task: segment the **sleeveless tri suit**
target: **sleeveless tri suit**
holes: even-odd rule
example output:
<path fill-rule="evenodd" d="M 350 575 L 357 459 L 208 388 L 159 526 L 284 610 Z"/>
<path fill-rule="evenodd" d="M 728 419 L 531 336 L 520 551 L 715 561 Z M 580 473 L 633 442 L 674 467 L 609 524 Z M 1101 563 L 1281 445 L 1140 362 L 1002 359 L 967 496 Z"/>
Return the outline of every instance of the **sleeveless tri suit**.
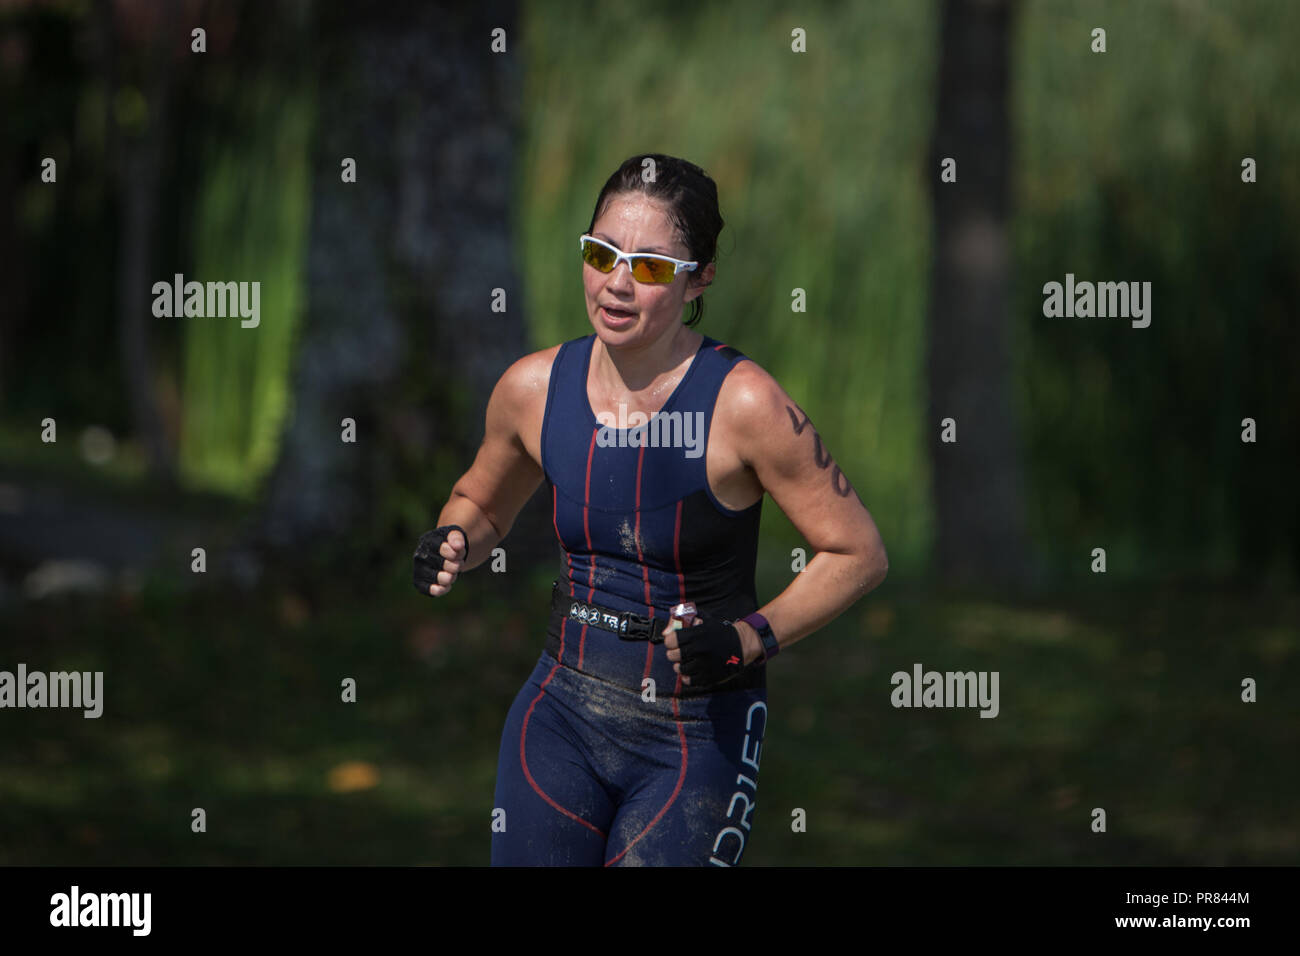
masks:
<path fill-rule="evenodd" d="M 544 651 L 508 714 L 501 742 L 495 801 L 492 865 L 730 865 L 739 864 L 754 821 L 758 768 L 767 715 L 764 665 L 750 665 L 739 676 L 713 689 L 683 686 L 661 643 L 632 639 L 553 609 Z M 675 603 L 693 601 L 703 618 L 735 620 L 757 609 L 754 577 L 761 500 L 748 509 L 733 511 L 717 501 L 707 483 L 705 453 L 714 405 L 725 375 L 745 356 L 706 335 L 684 376 L 661 410 L 646 423 L 598 421 L 589 404 L 586 385 L 595 334 L 563 343 L 552 366 L 542 433 L 542 464 L 564 571 L 556 586 L 556 603 L 566 607 L 572 599 L 613 612 L 632 612 L 662 623 Z"/>

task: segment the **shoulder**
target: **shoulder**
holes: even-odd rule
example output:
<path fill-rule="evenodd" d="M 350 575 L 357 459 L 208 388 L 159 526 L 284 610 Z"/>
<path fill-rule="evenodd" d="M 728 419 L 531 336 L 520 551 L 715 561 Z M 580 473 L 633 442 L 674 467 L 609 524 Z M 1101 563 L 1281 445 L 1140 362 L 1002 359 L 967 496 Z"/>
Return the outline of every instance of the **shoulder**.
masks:
<path fill-rule="evenodd" d="M 737 362 L 727 374 L 719 391 L 714 413 L 715 423 L 721 424 L 730 434 L 742 440 L 760 438 L 778 421 L 787 417 L 787 407 L 794 407 L 795 403 L 773 376 L 752 359 L 747 358 Z"/>
<path fill-rule="evenodd" d="M 512 363 L 502 375 L 494 391 L 494 400 L 499 400 L 507 405 L 516 407 L 528 405 L 539 398 L 544 401 L 549 387 L 551 372 L 556 357 L 563 344 L 559 344 L 524 356 Z"/>

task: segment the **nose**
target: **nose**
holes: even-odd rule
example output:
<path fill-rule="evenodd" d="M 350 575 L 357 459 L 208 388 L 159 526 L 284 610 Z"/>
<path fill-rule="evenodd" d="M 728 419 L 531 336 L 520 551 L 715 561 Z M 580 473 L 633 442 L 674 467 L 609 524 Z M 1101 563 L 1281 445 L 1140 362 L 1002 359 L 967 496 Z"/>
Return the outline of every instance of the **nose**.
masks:
<path fill-rule="evenodd" d="M 630 264 L 626 261 L 620 261 L 609 275 L 607 286 L 615 288 L 620 290 L 634 288 L 636 280 L 632 277 Z"/>

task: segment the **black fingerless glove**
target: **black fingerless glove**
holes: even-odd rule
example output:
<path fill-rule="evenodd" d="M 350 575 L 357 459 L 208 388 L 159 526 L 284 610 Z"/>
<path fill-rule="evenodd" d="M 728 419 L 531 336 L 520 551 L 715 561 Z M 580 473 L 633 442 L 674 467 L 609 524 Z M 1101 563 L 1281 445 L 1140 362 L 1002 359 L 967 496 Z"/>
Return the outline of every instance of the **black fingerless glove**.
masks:
<path fill-rule="evenodd" d="M 740 634 L 731 622 L 719 620 L 704 620 L 701 624 L 676 630 L 677 641 L 682 656 L 680 663 L 682 676 L 691 678 L 691 687 L 710 686 L 724 682 L 738 675 L 744 668 L 744 653 Z"/>
<path fill-rule="evenodd" d="M 461 562 L 468 561 L 468 536 L 460 526 L 448 525 L 424 533 L 419 540 L 414 556 L 414 587 L 423 595 L 428 596 L 430 587 L 437 582 L 437 574 L 444 569 L 444 559 L 439 552 L 440 546 L 447 538 L 450 531 L 455 530 L 460 531 L 465 540 L 465 552 Z"/>

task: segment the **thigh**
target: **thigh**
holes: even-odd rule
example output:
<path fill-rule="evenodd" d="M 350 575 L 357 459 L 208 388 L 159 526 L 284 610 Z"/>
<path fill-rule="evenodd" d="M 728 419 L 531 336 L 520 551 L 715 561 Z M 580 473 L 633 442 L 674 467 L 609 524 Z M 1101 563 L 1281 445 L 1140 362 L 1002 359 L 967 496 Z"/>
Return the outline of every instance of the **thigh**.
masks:
<path fill-rule="evenodd" d="M 604 861 L 608 829 L 614 813 L 614 804 L 586 758 L 584 746 L 555 696 L 558 688 L 550 683 L 551 665 L 543 659 L 517 696 L 509 712 L 501 740 L 494 804 L 491 862 L 493 866 L 600 866 Z"/>
<path fill-rule="evenodd" d="M 672 721 L 663 723 L 664 732 L 647 736 L 637 770 L 641 779 L 628 788 L 610 827 L 605 865 L 730 866 L 739 864 L 754 824 L 761 746 L 767 723 L 766 690 L 760 689 L 712 695 L 708 698 L 683 701 Z"/>

